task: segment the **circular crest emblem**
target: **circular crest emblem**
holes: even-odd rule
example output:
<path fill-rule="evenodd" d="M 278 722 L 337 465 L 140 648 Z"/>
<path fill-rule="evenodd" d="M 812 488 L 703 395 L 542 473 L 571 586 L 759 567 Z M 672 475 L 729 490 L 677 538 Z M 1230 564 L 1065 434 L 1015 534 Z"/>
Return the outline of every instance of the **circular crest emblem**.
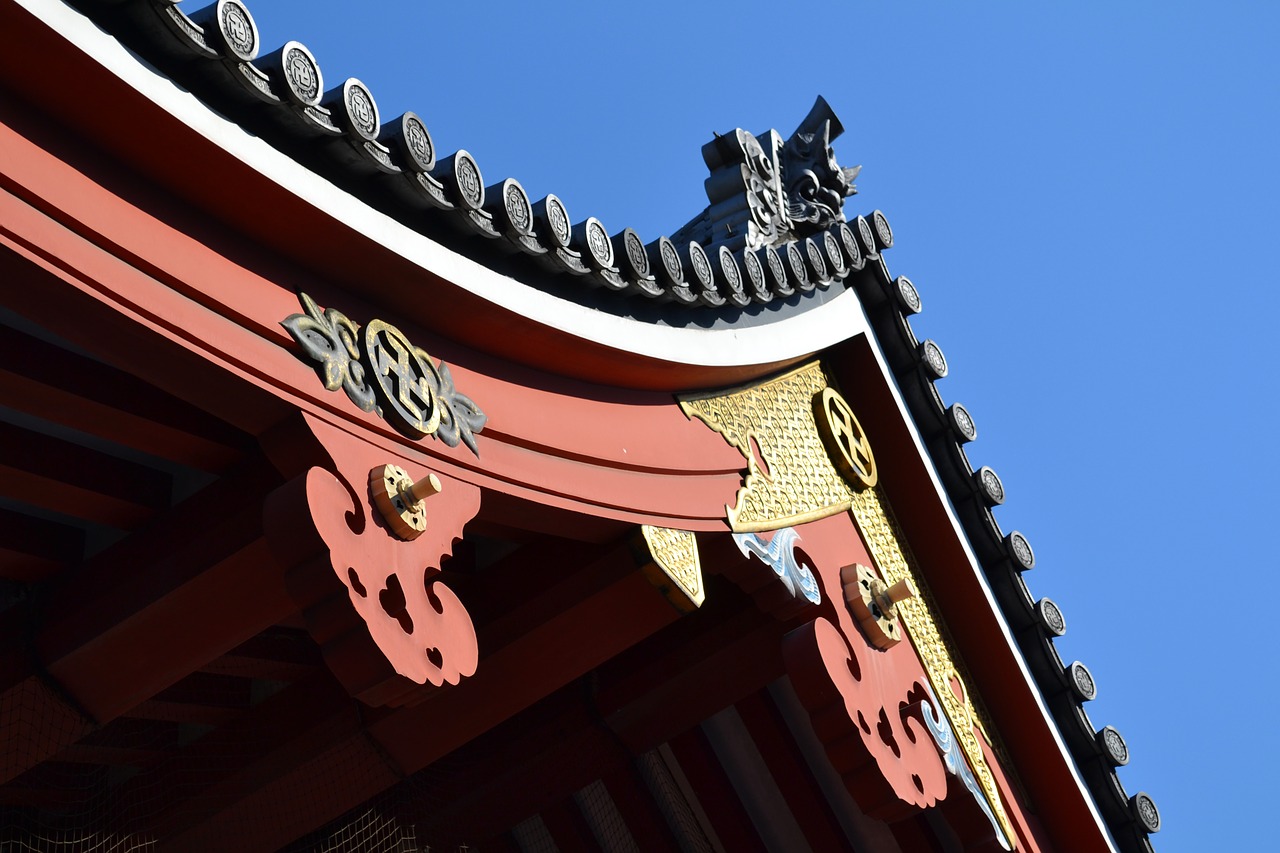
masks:
<path fill-rule="evenodd" d="M 218 7 L 218 26 L 226 45 L 237 59 L 244 61 L 250 61 L 256 57 L 258 50 L 258 34 L 253 20 L 247 9 L 240 3 L 235 0 L 223 0 Z"/>
<path fill-rule="evenodd" d="M 815 419 L 822 439 L 834 464 L 851 486 L 859 490 L 875 486 L 878 478 L 874 457 L 865 433 L 845 400 L 834 388 L 827 387 L 814 397 Z"/>
<path fill-rule="evenodd" d="M 399 329 L 375 318 L 366 325 L 364 331 L 364 350 L 385 417 L 406 434 L 416 439 L 434 433 L 439 425 L 441 416 L 436 394 L 439 387 L 439 374 L 426 353 L 411 344 Z"/>

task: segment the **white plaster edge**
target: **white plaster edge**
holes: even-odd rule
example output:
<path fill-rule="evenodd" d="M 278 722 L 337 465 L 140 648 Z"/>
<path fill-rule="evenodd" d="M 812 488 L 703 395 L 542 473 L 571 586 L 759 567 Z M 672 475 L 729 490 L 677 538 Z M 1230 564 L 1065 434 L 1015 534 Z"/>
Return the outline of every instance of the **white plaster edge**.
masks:
<path fill-rule="evenodd" d="M 21 5 L 125 83 L 201 135 L 297 197 L 417 265 L 490 302 L 555 330 L 608 348 L 676 364 L 711 367 L 750 366 L 799 358 L 869 331 L 855 293 L 848 290 L 815 309 L 790 318 L 758 326 L 713 330 L 667 327 L 619 317 L 555 297 L 496 272 L 437 243 L 362 202 L 217 113 L 145 63 L 83 15 L 58 0 L 16 0 Z"/>
<path fill-rule="evenodd" d="M 938 475 L 936 467 L 920 436 L 915 420 L 911 415 L 901 394 L 896 377 L 889 369 L 876 335 L 867 335 L 872 351 L 883 376 L 887 378 L 891 394 L 908 429 L 917 452 L 924 463 L 933 488 L 964 551 L 970 570 L 978 581 L 989 606 L 994 613 L 1003 636 L 1025 681 L 1030 688 L 1040 713 L 1052 734 L 1056 746 L 1112 853 L 1119 853 L 1109 827 L 1099 812 L 1091 789 L 1086 785 L 1053 717 L 998 604 L 970 544 L 968 536 L 956 515 L 950 498 Z M 864 324 L 868 322 L 864 314 L 861 320 Z"/>

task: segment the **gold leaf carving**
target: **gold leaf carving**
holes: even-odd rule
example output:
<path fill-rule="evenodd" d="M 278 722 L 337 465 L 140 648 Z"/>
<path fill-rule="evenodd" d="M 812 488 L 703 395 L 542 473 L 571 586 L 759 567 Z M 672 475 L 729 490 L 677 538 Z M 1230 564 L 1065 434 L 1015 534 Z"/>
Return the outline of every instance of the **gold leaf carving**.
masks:
<path fill-rule="evenodd" d="M 974 729 L 987 733 L 970 696 L 958 656 L 952 654 L 942 623 L 935 618 L 939 609 L 906 556 L 904 541 L 875 481 L 869 447 L 863 445 L 870 463 L 870 488 L 854 489 L 834 466 L 816 423 L 814 398 L 828 387 L 824 371 L 817 361 L 766 382 L 717 395 L 681 398 L 681 406 L 688 417 L 698 417 L 746 457 L 748 472 L 734 507 L 725 507 L 731 529 L 741 533 L 774 530 L 850 510 L 887 585 L 908 579 L 921 594 L 898 603 L 898 612 L 967 761 L 1008 841 L 1016 844 L 1016 837 Z M 961 700 L 952 688 L 952 683 L 960 684 Z"/>
<path fill-rule="evenodd" d="M 975 726 L 985 734 L 986 730 L 975 708 L 965 679 L 934 615 L 939 610 L 936 603 L 907 558 L 904 541 L 886 502 L 882 500 L 878 489 L 868 489 L 853 496 L 851 512 L 886 583 L 891 585 L 906 578 L 921 594 L 898 602 L 897 608 L 938 699 L 972 771 L 1007 839 L 1014 845 L 1016 837 L 975 731 Z M 959 698 L 952 686 L 953 682 L 959 685 L 963 699 Z"/>
<path fill-rule="evenodd" d="M 705 598 L 705 593 L 696 538 L 692 532 L 647 525 L 641 525 L 642 533 L 655 564 L 664 573 L 662 577 L 649 577 L 657 585 L 666 587 L 664 577 L 677 586 L 679 598 L 667 596 L 679 610 L 688 611 L 701 606 Z"/>
<path fill-rule="evenodd" d="M 849 508 L 854 493 L 832 463 L 814 422 L 813 397 L 827 387 L 827 379 L 818 361 L 761 384 L 716 396 L 701 396 L 680 399 L 685 415 L 698 418 L 719 433 L 748 459 L 748 472 L 734 507 L 725 507 L 732 531 L 741 533 L 773 530 L 833 515 Z M 764 466 L 758 461 L 752 446 L 753 440 Z"/>

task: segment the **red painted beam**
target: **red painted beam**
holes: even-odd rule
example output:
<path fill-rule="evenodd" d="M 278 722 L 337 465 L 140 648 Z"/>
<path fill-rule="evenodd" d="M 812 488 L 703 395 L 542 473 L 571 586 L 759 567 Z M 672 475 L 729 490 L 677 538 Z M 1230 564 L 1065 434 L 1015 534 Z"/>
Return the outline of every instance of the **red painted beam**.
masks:
<path fill-rule="evenodd" d="M 275 567 L 261 531 L 261 495 L 278 481 L 274 471 L 260 461 L 198 493 L 158 523 L 104 551 L 42 596 L 40 618 L 29 643 L 33 658 L 6 665 L 0 685 L 0 707 L 36 701 L 37 715 L 52 714 L 63 719 L 62 726 L 38 726 L 45 735 L 25 741 L 22 754 L 6 753 L 0 779 L 7 780 L 79 739 L 94 727 L 114 719 L 297 609 L 283 586 L 283 571 Z M 5 615 L 12 625 L 19 617 L 11 611 Z"/>
<path fill-rule="evenodd" d="M 813 851 L 835 851 L 852 849 L 826 799 L 801 754 L 787 725 L 766 692 L 760 691 L 736 703 L 736 709 L 789 807 Z"/>
<path fill-rule="evenodd" d="M 508 645 L 483 654 L 476 674 L 455 687 L 436 691 L 422 704 L 393 711 L 369 712 L 363 733 L 334 741 L 332 747 L 277 777 L 260 779 L 261 787 L 231 807 L 168 841 L 163 849 L 190 851 L 226 849 L 207 840 L 226 837 L 233 826 L 248 824 L 261 827 L 261 833 L 243 850 L 272 850 L 337 817 L 403 777 L 429 765 L 675 620 L 679 615 L 641 573 L 630 544 L 619 547 L 593 565 L 582 577 L 611 579 L 606 583 L 581 582 L 579 590 L 562 588 L 563 597 L 558 601 L 535 596 L 523 610 L 504 618 L 522 626 Z M 371 783 L 349 784 L 351 761 L 359 761 Z M 314 796 L 294 795 L 299 789 L 314 792 Z"/>
<path fill-rule="evenodd" d="M 83 556 L 85 538 L 84 531 L 77 527 L 33 516 L 7 509 L 0 509 L 0 577 L 19 582 L 36 582 L 56 574 L 81 560 Z"/>
<path fill-rule="evenodd" d="M 679 842 L 669 827 L 665 818 L 633 765 L 629 764 L 625 767 L 604 775 L 602 780 L 618 811 L 641 851 L 679 850 Z"/>
<path fill-rule="evenodd" d="M 603 853 L 602 849 L 595 839 L 590 829 L 572 801 L 569 800 L 550 806 L 539 814 L 561 853 Z"/>
<path fill-rule="evenodd" d="M 26 503 L 67 516 L 123 529 L 131 529 L 169 506 L 171 495 L 171 477 L 161 471 L 59 438 L 6 423 L 0 423 L 0 496 L 19 503 Z"/>
<path fill-rule="evenodd" d="M 672 740 L 670 748 L 725 850 L 744 853 L 765 853 L 766 848 L 754 830 L 751 819 L 704 734 L 699 730 L 691 730 Z"/>
<path fill-rule="evenodd" d="M 133 375 L 10 327 L 0 337 L 0 402 L 25 414 L 186 466 L 213 473 L 223 471 L 251 447 L 251 439 L 200 410 L 165 393 Z"/>
<path fill-rule="evenodd" d="M 487 831 L 511 828 L 526 818 L 566 799 L 604 774 L 626 769 L 631 757 L 600 721 L 589 700 L 589 680 L 580 680 L 565 687 L 432 765 L 420 775 L 441 781 L 425 791 L 417 781 L 404 786 L 410 799 L 399 802 L 398 813 L 418 821 L 421 829 L 438 844 L 465 843 Z"/>
<path fill-rule="evenodd" d="M 130 808 L 123 816 L 128 825 L 161 840 L 181 835 L 186 828 L 230 807 L 261 784 L 323 752 L 335 742 L 359 732 L 361 719 L 356 704 L 326 671 L 317 671 L 307 678 L 289 686 L 233 720 L 184 747 L 167 762 L 153 766 L 128 782 L 119 799 Z"/>

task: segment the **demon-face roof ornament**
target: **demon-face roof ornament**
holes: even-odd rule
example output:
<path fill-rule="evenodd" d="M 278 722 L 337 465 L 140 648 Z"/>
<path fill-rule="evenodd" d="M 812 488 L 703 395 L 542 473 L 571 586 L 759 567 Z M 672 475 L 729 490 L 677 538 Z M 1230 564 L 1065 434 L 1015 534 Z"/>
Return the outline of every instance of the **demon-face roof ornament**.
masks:
<path fill-rule="evenodd" d="M 703 157 L 711 173 L 704 183 L 710 205 L 671 238 L 678 243 L 692 239 L 706 246 L 725 245 L 732 251 L 780 246 L 788 240 L 807 237 L 844 220 L 843 199 L 857 193 L 853 182 L 862 167 L 841 168 L 836 161 L 830 142 L 843 133 L 843 126 L 823 97 L 819 96 L 809 114 L 786 142 L 775 129 L 757 136 L 739 128 L 726 135 L 719 134 L 702 148 Z"/>

